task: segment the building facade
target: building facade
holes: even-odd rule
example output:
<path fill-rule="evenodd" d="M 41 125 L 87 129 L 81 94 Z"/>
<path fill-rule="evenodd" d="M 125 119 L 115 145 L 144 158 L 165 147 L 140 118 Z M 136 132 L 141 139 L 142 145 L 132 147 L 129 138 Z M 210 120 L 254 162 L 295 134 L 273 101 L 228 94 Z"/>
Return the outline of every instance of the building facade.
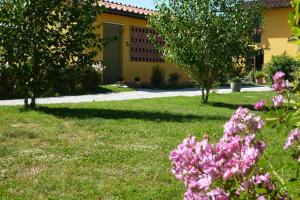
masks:
<path fill-rule="evenodd" d="M 261 49 L 261 55 L 250 57 L 249 62 L 250 67 L 254 67 L 257 69 L 262 69 L 263 65 L 267 63 L 271 60 L 272 56 L 280 55 L 286 52 L 289 55 L 295 57 L 298 53 L 299 49 L 298 45 L 294 44 L 291 38 L 293 38 L 293 33 L 291 32 L 291 28 L 288 22 L 289 13 L 293 10 L 290 5 L 290 0 L 262 0 L 264 8 L 263 15 L 264 19 L 264 23 L 262 29 L 260 41 L 258 45 Z"/>
<path fill-rule="evenodd" d="M 154 47 L 146 36 L 153 31 L 148 25 L 147 19 L 154 11 L 129 5 L 122 4 L 109 1 L 101 0 L 101 4 L 106 7 L 106 11 L 102 14 L 97 19 L 101 26 L 98 30 L 102 37 L 110 41 L 99 54 L 99 59 L 104 61 L 106 68 L 104 72 L 104 83 L 113 83 L 122 77 L 126 83 L 133 83 L 135 77 L 139 77 L 143 83 L 149 84 L 150 82 L 153 66 L 157 65 L 161 66 L 164 70 L 167 78 L 170 73 L 177 73 L 181 76 L 180 83 L 185 84 L 190 83 L 189 77 L 174 65 L 165 60 Z M 290 39 L 292 35 L 291 29 L 288 23 L 288 16 L 292 9 L 290 5 L 290 0 L 262 0 L 264 8 L 263 15 L 265 21 L 259 36 L 258 47 L 262 49 L 260 55 L 249 56 L 247 65 L 251 68 L 262 69 L 264 65 L 270 61 L 272 56 L 279 55 L 285 52 L 289 55 L 294 57 L 298 54 L 299 47 L 293 43 Z"/>
<path fill-rule="evenodd" d="M 147 18 L 154 11 L 128 5 L 116 3 L 108 1 L 104 1 L 100 2 L 106 7 L 105 13 L 101 14 L 97 19 L 101 26 L 98 31 L 104 39 L 108 40 L 108 44 L 104 47 L 103 51 L 99 53 L 99 59 L 103 60 L 105 68 L 104 73 L 104 83 L 115 83 L 121 76 L 126 83 L 133 83 L 136 76 L 139 77 L 144 84 L 150 84 L 153 66 L 158 65 L 164 69 L 165 73 L 165 79 L 167 79 L 168 75 L 172 73 L 178 73 L 180 76 L 179 82 L 182 84 L 189 84 L 190 82 L 188 76 L 174 65 L 165 60 L 154 47 L 146 35 L 153 33 L 153 30 L 148 27 Z"/>

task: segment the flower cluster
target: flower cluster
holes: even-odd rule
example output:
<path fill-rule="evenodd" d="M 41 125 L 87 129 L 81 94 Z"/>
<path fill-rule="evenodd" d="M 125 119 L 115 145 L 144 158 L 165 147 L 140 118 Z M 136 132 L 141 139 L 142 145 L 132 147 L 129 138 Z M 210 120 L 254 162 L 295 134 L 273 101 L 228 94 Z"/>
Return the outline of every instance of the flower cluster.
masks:
<path fill-rule="evenodd" d="M 248 134 L 252 134 L 258 131 L 264 127 L 264 122 L 259 116 L 255 116 L 251 113 L 250 113 L 249 109 L 243 108 L 239 108 L 236 112 L 231 118 L 230 121 L 226 123 L 224 127 L 224 131 L 225 137 L 231 136 L 233 135 L 245 133 Z"/>
<path fill-rule="evenodd" d="M 239 196 L 241 192 L 250 193 L 254 195 L 254 199 L 260 196 L 255 192 L 251 193 L 251 190 L 255 190 L 255 185 L 264 185 L 268 190 L 272 191 L 274 187 L 269 178 L 269 174 L 263 175 L 258 175 L 249 181 L 250 186 L 245 187 L 243 184 L 248 181 L 244 179 L 254 172 L 254 169 L 260 157 L 263 153 L 265 149 L 265 144 L 261 141 L 257 141 L 255 133 L 264 127 L 264 122 L 258 117 L 254 115 L 247 109 L 240 107 L 225 126 L 224 135 L 217 144 L 210 144 L 208 138 L 198 142 L 194 136 L 186 139 L 176 149 L 171 152 L 170 157 L 173 163 L 173 173 L 177 179 L 183 181 L 187 189 L 184 199 L 189 200 L 211 200 L 209 199 L 223 200 L 230 199 L 231 195 Z M 225 187 L 221 188 L 217 183 L 224 182 L 231 182 L 235 181 L 237 186 L 234 189 Z M 234 194 L 231 193 L 235 190 Z"/>
<path fill-rule="evenodd" d="M 284 149 L 288 149 L 289 148 L 296 142 L 298 142 L 299 146 L 300 144 L 300 130 L 297 128 L 293 130 L 290 134 L 284 146 Z M 299 155 L 298 161 L 300 162 L 300 157 Z"/>
<path fill-rule="evenodd" d="M 272 87 L 277 93 L 281 93 L 288 90 L 289 88 L 289 82 L 288 80 L 284 80 L 285 73 L 284 73 L 280 71 L 278 73 L 277 71 L 273 77 L 273 79 L 274 83 Z"/>
<path fill-rule="evenodd" d="M 262 110 L 264 107 L 266 103 L 266 101 L 264 100 L 262 100 L 258 102 L 254 105 L 254 109 L 257 110 Z"/>
<path fill-rule="evenodd" d="M 279 108 L 283 106 L 283 104 L 284 100 L 285 100 L 283 95 L 281 94 L 289 90 L 289 81 L 284 79 L 285 75 L 286 74 L 280 71 L 278 73 L 277 71 L 273 77 L 273 79 L 274 83 L 272 87 L 277 94 L 272 100 L 275 107 L 275 108 Z"/>
<path fill-rule="evenodd" d="M 273 96 L 272 102 L 273 100 L 273 105 L 277 108 L 279 108 L 283 106 L 284 99 L 283 95 L 279 94 L 277 95 L 274 97 Z"/>

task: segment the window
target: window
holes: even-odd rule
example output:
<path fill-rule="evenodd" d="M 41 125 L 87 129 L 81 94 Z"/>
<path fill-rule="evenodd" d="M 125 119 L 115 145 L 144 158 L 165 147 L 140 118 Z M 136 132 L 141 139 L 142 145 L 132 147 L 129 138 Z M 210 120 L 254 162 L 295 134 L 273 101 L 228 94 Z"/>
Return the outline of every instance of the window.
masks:
<path fill-rule="evenodd" d="M 137 27 L 130 27 L 130 38 L 131 44 L 130 59 L 131 61 L 148 62 L 157 62 L 161 63 L 165 62 L 165 61 L 162 56 L 159 52 L 149 40 L 148 38 L 148 34 L 151 33 L 155 33 L 155 31 L 151 29 L 147 28 Z M 158 43 L 163 45 L 164 44 L 163 40 L 159 37 L 158 42 Z"/>

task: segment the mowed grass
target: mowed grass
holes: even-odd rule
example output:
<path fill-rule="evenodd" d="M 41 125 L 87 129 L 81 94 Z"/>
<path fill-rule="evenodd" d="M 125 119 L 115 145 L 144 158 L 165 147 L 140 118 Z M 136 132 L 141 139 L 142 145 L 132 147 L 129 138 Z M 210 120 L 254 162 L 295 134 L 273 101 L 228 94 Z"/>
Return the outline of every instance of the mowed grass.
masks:
<path fill-rule="evenodd" d="M 165 199 L 183 199 L 184 187 L 171 173 L 171 163 L 168 158 L 170 151 L 175 148 L 185 138 L 191 135 L 196 135 L 200 140 L 204 134 L 209 134 L 213 141 L 217 141 L 222 135 L 224 124 L 239 106 L 249 107 L 258 100 L 273 94 L 266 92 L 260 93 L 239 93 L 224 95 L 213 94 L 210 99 L 210 105 L 200 105 L 200 97 L 178 97 L 130 101 L 51 105 L 39 107 L 36 111 L 26 111 L 19 107 L 0 107 L 0 199 L 127 199 L 152 199 L 156 200 Z M 286 181 L 295 176 L 296 163 L 290 158 L 289 153 L 284 151 L 282 147 L 287 134 L 277 134 L 271 129 L 265 129 L 264 134 L 267 141 L 268 155 L 272 160 L 274 166 Z M 291 187 L 294 196 L 298 195 L 299 184 Z M 290 165 L 288 169 L 281 169 L 283 163 Z"/>

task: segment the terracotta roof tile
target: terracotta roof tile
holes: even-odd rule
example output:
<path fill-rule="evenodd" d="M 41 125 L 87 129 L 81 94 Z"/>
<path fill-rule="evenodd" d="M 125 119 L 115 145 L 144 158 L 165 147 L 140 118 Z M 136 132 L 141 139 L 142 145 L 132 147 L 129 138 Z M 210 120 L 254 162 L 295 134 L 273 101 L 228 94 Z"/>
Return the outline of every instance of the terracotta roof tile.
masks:
<path fill-rule="evenodd" d="M 139 7 L 126 4 L 124 4 L 117 2 L 106 0 L 100 0 L 100 4 L 104 6 L 104 7 L 108 9 L 117 11 L 122 12 L 136 14 L 143 16 L 148 16 L 154 12 L 153 10 Z"/>

